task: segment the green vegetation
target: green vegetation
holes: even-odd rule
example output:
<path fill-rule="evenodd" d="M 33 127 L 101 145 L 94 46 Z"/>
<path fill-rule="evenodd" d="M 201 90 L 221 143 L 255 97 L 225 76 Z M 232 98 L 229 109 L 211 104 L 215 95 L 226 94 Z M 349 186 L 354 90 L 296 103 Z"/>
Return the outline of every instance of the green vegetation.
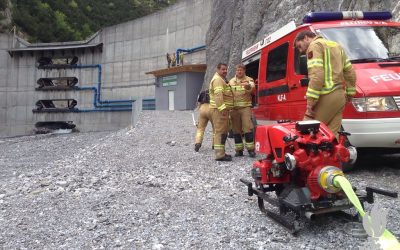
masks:
<path fill-rule="evenodd" d="M 176 2 L 178 0 L 12 0 L 13 24 L 20 30 L 28 35 L 30 42 L 56 42 L 80 40 L 85 39 L 103 27 L 112 25 L 144 16 L 168 6 Z M 7 0 L 0 0 L 0 10 L 7 3 Z"/>
<path fill-rule="evenodd" d="M 0 0 L 0 11 L 4 11 L 8 6 L 8 0 Z"/>
<path fill-rule="evenodd" d="M 0 11 L 2 12 L 5 11 L 8 6 L 8 0 L 0 0 Z M 5 19 L 5 17 L 1 12 L 0 14 L 0 21 Z M 0 31 L 1 30 L 5 27 L 0 27 Z M 0 26 L 4 26 L 2 25 L 0 25 Z"/>

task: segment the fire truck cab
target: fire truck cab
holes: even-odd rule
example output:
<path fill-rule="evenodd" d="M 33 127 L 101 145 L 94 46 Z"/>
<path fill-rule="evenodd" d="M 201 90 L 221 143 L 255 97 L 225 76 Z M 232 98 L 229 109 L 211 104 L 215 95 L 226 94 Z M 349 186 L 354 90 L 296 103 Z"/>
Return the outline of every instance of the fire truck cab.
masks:
<path fill-rule="evenodd" d="M 303 24 L 297 27 L 293 21 L 242 52 L 242 61 L 246 66 L 246 73 L 258 81 L 255 105 L 253 111 L 257 124 L 268 124 L 275 123 L 280 120 L 302 120 L 306 109 L 306 100 L 305 96 L 308 84 L 306 72 L 306 57 L 300 55 L 294 45 L 295 35 L 304 30 L 310 30 L 329 40 L 335 41 L 341 44 L 352 63 L 357 75 L 356 94 L 351 103 L 346 104 L 342 125 L 345 131 L 350 132 L 349 143 L 359 148 L 390 148 L 394 151 L 400 152 L 400 23 L 388 21 L 391 17 L 391 12 L 350 12 L 312 12 L 307 14 L 303 20 Z"/>

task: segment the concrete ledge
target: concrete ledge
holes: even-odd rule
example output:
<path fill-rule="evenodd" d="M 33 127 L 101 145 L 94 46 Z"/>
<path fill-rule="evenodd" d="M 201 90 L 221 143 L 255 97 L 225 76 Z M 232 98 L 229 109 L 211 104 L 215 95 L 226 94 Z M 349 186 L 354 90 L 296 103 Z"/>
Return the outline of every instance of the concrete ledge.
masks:
<path fill-rule="evenodd" d="M 169 68 L 157 70 L 149 72 L 144 73 L 146 74 L 152 74 L 156 77 L 183 72 L 196 72 L 205 73 L 207 68 L 206 64 L 188 64 L 186 65 L 180 66 L 176 66 Z"/>

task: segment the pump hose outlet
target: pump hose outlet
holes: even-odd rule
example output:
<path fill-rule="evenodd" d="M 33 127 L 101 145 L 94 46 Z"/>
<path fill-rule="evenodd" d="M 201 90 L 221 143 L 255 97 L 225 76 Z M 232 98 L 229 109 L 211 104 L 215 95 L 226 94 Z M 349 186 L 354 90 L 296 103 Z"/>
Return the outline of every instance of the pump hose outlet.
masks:
<path fill-rule="evenodd" d="M 340 186 L 336 186 L 334 182 L 334 178 L 337 176 L 344 176 L 342 170 L 334 166 L 326 166 L 320 170 L 318 177 L 318 183 L 320 187 L 324 190 L 329 193 L 335 193 L 340 192 L 341 188 Z"/>

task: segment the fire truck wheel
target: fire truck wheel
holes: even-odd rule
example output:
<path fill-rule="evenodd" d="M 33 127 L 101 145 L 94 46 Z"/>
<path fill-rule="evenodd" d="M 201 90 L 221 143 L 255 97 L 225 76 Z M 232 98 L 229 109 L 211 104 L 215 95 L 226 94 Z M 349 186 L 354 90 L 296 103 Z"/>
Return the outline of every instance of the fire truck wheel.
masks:
<path fill-rule="evenodd" d="M 357 161 L 353 162 L 350 162 L 342 163 L 342 168 L 343 172 L 349 172 L 355 169 L 356 167 Z M 347 147 L 352 146 L 348 139 L 346 137 L 345 147 Z"/>
<path fill-rule="evenodd" d="M 284 189 L 284 185 L 280 184 L 276 184 L 275 189 L 276 187 L 275 193 L 278 198 Z"/>
<path fill-rule="evenodd" d="M 356 168 L 356 163 L 342 163 L 342 168 L 343 172 L 348 173 L 346 172 L 350 172 Z"/>

